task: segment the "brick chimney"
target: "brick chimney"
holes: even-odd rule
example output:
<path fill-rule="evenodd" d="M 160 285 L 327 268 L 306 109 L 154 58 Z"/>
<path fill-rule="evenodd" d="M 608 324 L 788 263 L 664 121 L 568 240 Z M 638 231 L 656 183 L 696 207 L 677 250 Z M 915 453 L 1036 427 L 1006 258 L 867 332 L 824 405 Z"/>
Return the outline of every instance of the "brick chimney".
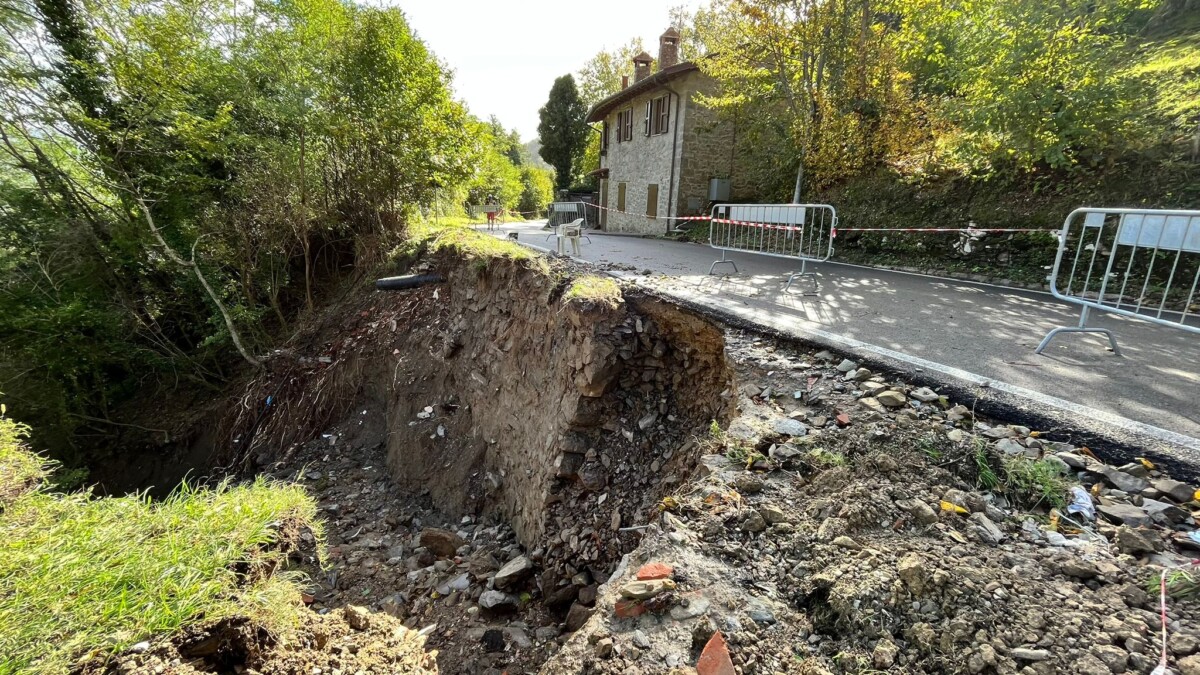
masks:
<path fill-rule="evenodd" d="M 670 27 L 660 37 L 658 65 L 660 71 L 675 65 L 679 63 L 679 50 L 680 34 L 674 27 Z"/>
<path fill-rule="evenodd" d="M 622 75 L 622 79 L 621 88 L 623 90 L 627 88 L 629 84 L 629 75 Z"/>
<path fill-rule="evenodd" d="M 633 58 L 634 68 L 635 66 L 634 81 L 637 82 L 643 80 L 651 74 L 651 66 L 653 59 L 647 53 L 643 51 Z"/>

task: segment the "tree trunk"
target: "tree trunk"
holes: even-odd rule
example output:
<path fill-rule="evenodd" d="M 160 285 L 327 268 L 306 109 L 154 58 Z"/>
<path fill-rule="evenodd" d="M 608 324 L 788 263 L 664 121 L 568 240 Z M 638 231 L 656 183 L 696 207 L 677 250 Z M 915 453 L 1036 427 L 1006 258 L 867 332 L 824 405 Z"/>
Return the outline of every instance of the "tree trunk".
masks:
<path fill-rule="evenodd" d="M 141 197 L 135 196 L 153 235 L 162 247 L 167 256 L 180 266 L 190 268 L 209 296 L 223 318 L 235 347 L 244 359 L 251 365 L 257 368 L 262 366 L 261 362 L 250 354 L 244 346 L 234 323 L 232 317 L 211 286 L 195 261 L 195 245 L 193 245 L 192 257 L 191 261 L 186 261 L 175 252 L 164 239 L 156 226 L 149 208 Z"/>

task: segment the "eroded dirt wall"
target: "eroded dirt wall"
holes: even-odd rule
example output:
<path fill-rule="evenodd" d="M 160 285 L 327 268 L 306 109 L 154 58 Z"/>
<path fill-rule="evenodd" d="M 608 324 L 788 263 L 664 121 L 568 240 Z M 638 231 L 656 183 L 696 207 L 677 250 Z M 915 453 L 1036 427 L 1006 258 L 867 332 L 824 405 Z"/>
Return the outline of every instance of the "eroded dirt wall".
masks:
<path fill-rule="evenodd" d="M 705 319 L 652 299 L 632 297 L 615 306 L 563 298 L 558 281 L 514 263 L 495 263 L 486 270 L 462 264 L 449 271 L 447 284 L 437 289 L 435 340 L 416 350 L 412 333 L 399 332 L 388 389 L 388 458 L 393 477 L 412 490 L 427 491 L 437 507 L 453 512 L 498 511 L 508 519 L 524 544 L 587 560 L 607 560 L 621 551 L 618 527 L 644 522 L 658 495 L 683 478 L 690 439 L 723 413 L 729 400 L 731 372 L 725 363 L 722 333 Z M 600 499 L 614 480 L 623 482 L 622 496 Z M 548 527 L 554 527 L 553 538 L 542 543 Z"/>

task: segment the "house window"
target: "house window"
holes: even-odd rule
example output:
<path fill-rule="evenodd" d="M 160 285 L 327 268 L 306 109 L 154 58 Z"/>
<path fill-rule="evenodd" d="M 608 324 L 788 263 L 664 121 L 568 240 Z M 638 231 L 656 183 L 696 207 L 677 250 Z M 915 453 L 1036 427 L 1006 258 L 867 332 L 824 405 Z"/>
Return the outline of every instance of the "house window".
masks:
<path fill-rule="evenodd" d="M 626 204 L 626 189 L 627 185 L 624 181 L 617 184 L 617 189 L 616 210 L 619 212 L 624 212 Z"/>
<path fill-rule="evenodd" d="M 607 121 L 603 121 L 601 127 L 600 133 L 601 137 L 600 152 L 603 156 L 607 152 L 609 139 L 609 130 Z"/>
<path fill-rule="evenodd" d="M 658 97 L 646 102 L 644 129 L 646 136 L 658 135 L 667 133 L 669 126 L 669 94 Z"/>
<path fill-rule="evenodd" d="M 617 119 L 617 123 L 616 134 L 618 143 L 632 140 L 632 122 L 633 108 L 618 112 Z"/>
<path fill-rule="evenodd" d="M 647 217 L 653 218 L 657 217 L 658 197 L 658 184 L 649 184 L 647 188 L 647 196 L 646 213 Z"/>

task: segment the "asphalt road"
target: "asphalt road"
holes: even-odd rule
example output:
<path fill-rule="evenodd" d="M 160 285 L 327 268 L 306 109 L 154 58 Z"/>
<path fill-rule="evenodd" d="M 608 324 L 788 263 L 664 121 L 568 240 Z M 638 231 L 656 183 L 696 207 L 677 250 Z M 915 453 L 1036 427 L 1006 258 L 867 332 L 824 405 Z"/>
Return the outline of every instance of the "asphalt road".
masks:
<path fill-rule="evenodd" d="M 1115 331 L 1123 356 L 1112 354 L 1104 337 L 1096 334 L 1060 334 L 1041 356 L 1033 351 L 1049 329 L 1077 324 L 1079 308 L 1041 293 L 830 263 L 809 266 L 817 275 L 820 290 L 814 297 L 801 294 L 812 284 L 799 278 L 787 294 L 781 290 L 794 261 L 749 254 L 730 254 L 740 270 L 735 274 L 725 265 L 712 277 L 708 269 L 719 253 L 703 245 L 592 233 L 590 243 L 583 243 L 581 257 L 665 294 L 785 332 L 831 338 L 903 360 L 989 386 L 1008 385 L 1074 403 L 1096 411 L 1200 439 L 1200 340 L 1196 334 L 1094 311 L 1088 324 Z M 538 223 L 504 227 L 504 232 L 517 230 L 522 242 L 542 248 L 554 247 Z"/>

